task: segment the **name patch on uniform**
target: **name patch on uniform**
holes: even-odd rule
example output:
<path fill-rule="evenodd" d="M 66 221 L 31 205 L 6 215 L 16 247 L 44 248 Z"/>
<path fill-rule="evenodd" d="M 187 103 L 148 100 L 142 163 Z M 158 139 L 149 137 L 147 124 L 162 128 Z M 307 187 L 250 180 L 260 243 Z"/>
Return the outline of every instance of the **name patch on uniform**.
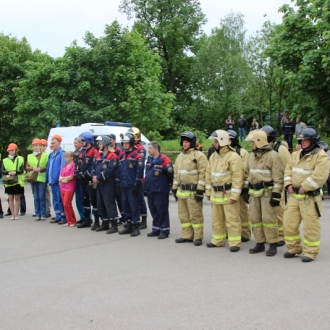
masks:
<path fill-rule="evenodd" d="M 154 171 L 155 176 L 157 176 L 161 173 L 159 171 Z"/>
<path fill-rule="evenodd" d="M 105 169 L 107 168 L 107 163 L 103 163 L 103 167 L 102 165 L 103 169 Z"/>
<path fill-rule="evenodd" d="M 133 166 L 133 163 L 129 163 L 129 168 L 133 168 L 134 164 Z"/>

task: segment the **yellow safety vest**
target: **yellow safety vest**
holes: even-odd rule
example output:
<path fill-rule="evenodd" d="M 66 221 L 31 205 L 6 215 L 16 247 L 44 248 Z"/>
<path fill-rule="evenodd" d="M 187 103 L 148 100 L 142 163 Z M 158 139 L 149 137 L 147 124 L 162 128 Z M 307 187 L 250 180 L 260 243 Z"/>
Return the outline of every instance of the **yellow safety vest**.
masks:
<path fill-rule="evenodd" d="M 39 167 L 44 168 L 46 168 L 48 161 L 48 154 L 44 153 L 42 153 L 40 157 L 39 166 Z M 36 156 L 33 154 L 29 154 L 28 157 L 28 164 L 32 167 L 37 167 L 38 163 L 38 161 L 37 156 Z M 38 173 L 37 182 L 46 182 L 46 172 L 40 172 Z"/>
<path fill-rule="evenodd" d="M 17 156 L 14 161 L 14 162 L 9 158 L 5 158 L 3 161 L 4 169 L 8 172 L 12 171 L 16 171 L 20 169 L 24 163 L 24 158 L 21 156 Z M 18 174 L 18 183 L 12 184 L 5 184 L 5 187 L 13 186 L 18 184 L 22 187 L 24 187 L 24 173 L 20 174 Z"/>

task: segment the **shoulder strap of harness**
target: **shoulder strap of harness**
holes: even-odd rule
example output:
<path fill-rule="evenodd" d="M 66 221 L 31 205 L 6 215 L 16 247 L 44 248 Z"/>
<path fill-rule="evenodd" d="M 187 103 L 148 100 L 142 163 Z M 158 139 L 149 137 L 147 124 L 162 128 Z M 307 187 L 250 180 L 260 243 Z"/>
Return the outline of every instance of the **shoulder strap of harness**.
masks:
<path fill-rule="evenodd" d="M 277 152 L 280 152 L 278 151 L 280 147 L 282 144 L 280 141 L 276 140 L 276 144 L 273 146 L 273 150 Z"/>

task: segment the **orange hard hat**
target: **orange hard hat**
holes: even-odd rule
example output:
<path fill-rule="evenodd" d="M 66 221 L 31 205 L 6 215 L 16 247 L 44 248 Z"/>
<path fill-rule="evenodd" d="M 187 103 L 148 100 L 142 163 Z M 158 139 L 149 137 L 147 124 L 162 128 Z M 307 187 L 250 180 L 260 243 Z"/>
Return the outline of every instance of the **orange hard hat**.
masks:
<path fill-rule="evenodd" d="M 18 148 L 18 146 L 14 143 L 10 143 L 8 146 L 7 151 L 12 150 L 17 150 Z"/>
<path fill-rule="evenodd" d="M 47 140 L 43 139 L 40 140 L 41 144 L 42 145 L 47 147 L 48 145 Z"/>
<path fill-rule="evenodd" d="M 37 138 L 36 138 L 32 141 L 32 145 L 40 145 L 41 144 L 41 140 Z"/>
<path fill-rule="evenodd" d="M 52 139 L 56 139 L 60 141 L 61 142 L 62 141 L 62 137 L 60 135 L 56 134 L 57 135 L 52 136 Z"/>

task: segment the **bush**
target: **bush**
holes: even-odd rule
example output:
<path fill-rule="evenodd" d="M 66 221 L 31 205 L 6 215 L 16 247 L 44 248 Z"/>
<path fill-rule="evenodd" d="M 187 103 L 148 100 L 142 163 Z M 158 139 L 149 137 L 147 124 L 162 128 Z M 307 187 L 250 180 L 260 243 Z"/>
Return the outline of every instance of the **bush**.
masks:
<path fill-rule="evenodd" d="M 151 131 L 147 134 L 147 138 L 151 141 L 158 141 L 158 142 L 163 140 L 164 137 L 157 131 Z"/>

